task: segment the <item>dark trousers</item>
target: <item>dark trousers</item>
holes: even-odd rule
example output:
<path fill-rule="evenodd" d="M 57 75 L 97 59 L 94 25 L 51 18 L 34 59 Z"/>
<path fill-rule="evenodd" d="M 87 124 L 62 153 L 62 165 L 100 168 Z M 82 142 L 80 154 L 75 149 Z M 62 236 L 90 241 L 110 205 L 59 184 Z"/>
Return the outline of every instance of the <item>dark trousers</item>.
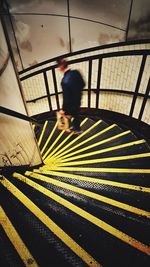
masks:
<path fill-rule="evenodd" d="M 73 125 L 74 130 L 80 131 L 80 118 L 78 113 L 76 114 L 74 114 L 72 115 L 74 119 L 72 123 Z"/>
<path fill-rule="evenodd" d="M 76 107 L 76 109 L 74 106 L 74 108 L 66 110 L 65 109 L 65 114 L 67 115 L 71 115 L 69 116 L 73 117 L 73 121 L 71 123 L 71 117 L 69 120 L 69 127 L 73 127 L 75 129 L 73 130 L 79 131 L 81 130 L 80 125 L 80 117 L 79 115 L 80 111 L 80 107 Z"/>
<path fill-rule="evenodd" d="M 72 110 L 72 113 L 71 111 L 69 112 L 64 112 L 67 113 L 69 116 L 70 114 L 72 118 L 73 116 L 73 120 L 72 123 L 70 118 L 69 120 L 69 127 L 73 127 L 75 129 L 73 130 L 80 131 L 81 130 L 80 125 L 80 118 L 79 114 L 80 108 Z"/>

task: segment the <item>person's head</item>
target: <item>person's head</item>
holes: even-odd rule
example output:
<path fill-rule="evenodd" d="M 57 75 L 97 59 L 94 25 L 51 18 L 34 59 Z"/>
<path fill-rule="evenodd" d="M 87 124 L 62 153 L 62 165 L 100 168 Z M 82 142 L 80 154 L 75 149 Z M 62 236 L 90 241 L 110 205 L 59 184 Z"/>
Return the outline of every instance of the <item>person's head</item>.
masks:
<path fill-rule="evenodd" d="M 68 64 L 66 60 L 62 58 L 59 58 L 57 61 L 58 67 L 60 71 L 65 72 L 68 68 Z"/>

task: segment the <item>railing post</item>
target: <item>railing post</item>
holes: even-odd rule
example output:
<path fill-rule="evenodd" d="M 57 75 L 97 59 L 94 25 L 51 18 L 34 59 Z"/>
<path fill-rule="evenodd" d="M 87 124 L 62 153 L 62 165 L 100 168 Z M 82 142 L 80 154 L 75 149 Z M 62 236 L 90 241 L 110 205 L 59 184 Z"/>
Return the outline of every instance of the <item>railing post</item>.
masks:
<path fill-rule="evenodd" d="M 54 87 L 56 97 L 57 109 L 60 109 L 60 107 L 58 95 L 58 90 L 56 76 L 55 70 L 56 69 L 52 68 L 52 72 Z"/>
<path fill-rule="evenodd" d="M 129 116 L 132 117 L 135 105 L 139 90 L 141 81 L 142 79 L 143 72 L 144 70 L 145 64 L 147 57 L 147 55 L 143 55 L 143 56 L 140 68 L 138 77 L 135 90 L 132 102 Z"/>
<path fill-rule="evenodd" d="M 98 68 L 97 81 L 96 96 L 96 109 L 98 109 L 99 105 L 99 101 L 100 87 L 101 76 L 102 66 L 102 58 L 100 58 L 98 64 Z"/>
<path fill-rule="evenodd" d="M 88 75 L 88 108 L 90 108 L 91 104 L 91 82 L 92 68 L 92 60 L 89 60 L 89 64 Z"/>
<path fill-rule="evenodd" d="M 148 96 L 150 92 L 150 77 L 149 79 L 146 91 L 144 97 L 143 101 L 139 115 L 138 119 L 141 120 L 141 119 L 143 115 L 144 110 L 148 97 Z"/>
<path fill-rule="evenodd" d="M 52 110 L 52 106 L 50 96 L 49 88 L 47 74 L 45 71 L 43 73 L 45 85 L 46 89 L 47 95 L 49 106 L 50 112 Z"/>

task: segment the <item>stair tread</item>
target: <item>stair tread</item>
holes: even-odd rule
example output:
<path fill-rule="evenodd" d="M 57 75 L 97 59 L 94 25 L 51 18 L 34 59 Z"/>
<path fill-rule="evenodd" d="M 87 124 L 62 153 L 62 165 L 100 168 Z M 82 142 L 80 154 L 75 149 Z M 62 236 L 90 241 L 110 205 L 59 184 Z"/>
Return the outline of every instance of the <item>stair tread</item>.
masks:
<path fill-rule="evenodd" d="M 49 199 L 42 194 L 36 190 L 28 186 L 17 181 L 13 181 L 14 184 L 21 189 L 21 191 L 26 193 L 27 196 L 47 214 L 49 215 L 51 219 L 57 223 L 62 228 L 73 238 L 81 245 L 86 247 L 85 239 L 79 240 L 79 235 L 82 229 L 82 235 L 86 236 L 88 243 L 88 249 L 90 250 L 89 242 L 90 242 L 91 231 L 99 235 L 103 234 L 108 243 L 111 244 L 111 234 L 105 233 L 106 230 L 101 229 L 101 227 L 92 226 L 87 217 L 87 220 L 83 219 L 77 215 L 75 211 L 70 211 L 58 203 L 52 200 L 51 201 L 49 206 L 46 204 L 49 203 Z M 130 236 L 132 232 L 132 236 L 147 245 L 148 239 L 146 235 L 141 237 L 139 230 L 141 231 L 143 228 L 143 223 L 136 221 L 136 227 L 133 225 L 135 224 L 134 217 L 128 221 L 128 229 L 127 226 L 127 218 L 123 218 L 125 217 L 120 214 L 116 214 L 117 209 L 112 215 L 107 205 L 103 205 L 99 203 L 99 205 L 94 202 L 89 201 L 85 197 L 79 196 L 74 193 L 70 195 L 66 190 L 60 191 L 58 187 L 56 188 L 45 184 L 45 187 L 52 190 L 53 192 L 57 192 L 57 194 L 64 197 L 73 203 L 74 205 L 78 205 L 83 210 L 86 202 L 88 201 L 88 205 L 85 211 L 95 216 L 101 220 L 111 225 L 121 231 L 124 232 Z M 91 250 L 96 249 L 97 244 L 93 243 L 92 242 L 92 246 Z M 41 230 L 43 233 L 43 226 L 39 233 L 36 233 L 36 235 L 41 236 Z M 118 241 L 122 247 L 126 245 L 119 240 Z M 120 218 L 119 222 L 114 217 L 119 216 Z M 85 233 L 81 225 L 84 225 Z M 97 258 L 97 249 L 95 252 Z M 146 229 L 148 228 L 144 223 Z M 129 231 L 131 226 L 131 232 Z M 47 240 L 48 234 L 45 241 Z M 59 209 L 59 214 L 57 213 Z M 70 228 L 70 224 L 72 225 Z M 134 226 L 134 232 L 133 228 Z"/>
<path fill-rule="evenodd" d="M 145 140 L 137 138 L 130 130 L 126 130 L 115 124 L 103 121 L 100 117 L 90 117 L 80 116 L 83 134 L 77 136 L 57 129 L 56 119 L 45 121 L 42 127 L 34 127 L 44 165 L 38 169 L 20 174 L 18 173 L 0 178 L 0 189 L 1 195 L 0 204 L 22 240 L 39 266 L 45 267 L 49 261 L 55 266 L 69 267 L 74 266 L 103 266 L 112 267 L 112 261 L 114 266 L 121 267 L 123 258 L 123 266 L 142 266 L 147 267 L 149 263 L 149 238 L 148 234 L 150 212 L 149 208 L 150 196 L 150 148 Z M 12 244 L 1 225 L 0 232 L 4 246 L 2 252 L 4 256 L 0 262 L 4 265 L 22 267 L 22 261 L 14 246 L 12 240 Z"/>

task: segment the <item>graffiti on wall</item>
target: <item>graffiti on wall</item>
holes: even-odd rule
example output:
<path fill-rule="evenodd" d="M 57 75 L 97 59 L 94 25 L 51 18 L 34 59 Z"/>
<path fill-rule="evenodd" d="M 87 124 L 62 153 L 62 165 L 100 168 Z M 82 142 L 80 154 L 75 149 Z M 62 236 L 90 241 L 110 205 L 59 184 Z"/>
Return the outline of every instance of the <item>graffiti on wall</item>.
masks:
<path fill-rule="evenodd" d="M 0 158 L 1 166 L 11 166 L 25 165 L 29 164 L 30 159 L 29 158 L 27 153 L 24 147 L 21 142 L 17 142 L 13 147 L 12 149 L 8 149 L 7 152 L 5 152 L 0 154 Z"/>

